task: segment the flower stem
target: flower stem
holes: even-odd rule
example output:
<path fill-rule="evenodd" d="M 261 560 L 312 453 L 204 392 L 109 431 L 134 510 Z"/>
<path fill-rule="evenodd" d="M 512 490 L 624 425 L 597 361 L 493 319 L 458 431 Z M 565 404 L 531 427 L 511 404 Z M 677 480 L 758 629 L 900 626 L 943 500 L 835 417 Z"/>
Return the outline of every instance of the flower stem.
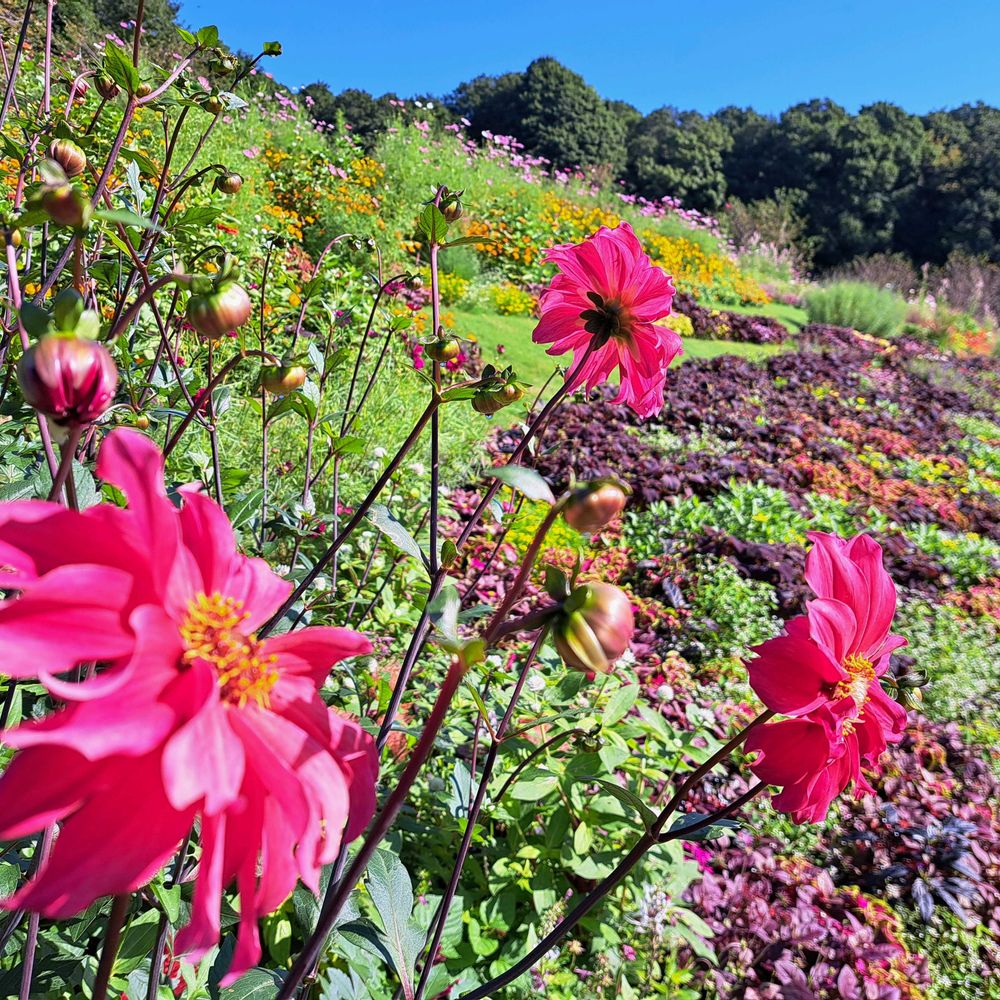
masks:
<path fill-rule="evenodd" d="M 463 869 L 467 860 L 477 822 L 485 800 L 487 790 L 500 749 L 528 675 L 546 638 L 547 628 L 541 628 L 522 667 L 503 718 L 499 724 L 483 765 L 483 771 L 474 800 L 468 813 L 465 830 L 445 893 L 432 920 L 434 930 L 427 952 L 427 956 L 414 995 L 414 1000 L 421 1000 L 428 981 L 443 934 L 447 916 L 456 893 Z"/>
<path fill-rule="evenodd" d="M 84 426 L 74 426 L 69 432 L 67 439 L 62 445 L 60 463 L 53 481 L 51 489 L 47 497 L 48 502 L 56 501 L 67 482 L 75 457 L 76 450 L 84 430 Z"/>
<path fill-rule="evenodd" d="M 114 896 L 93 990 L 92 1000 L 106 1000 L 108 987 L 118 949 L 124 923 L 131 899 L 130 893 Z"/>
<path fill-rule="evenodd" d="M 412 448 L 442 401 L 435 395 L 389 464 L 351 518 L 284 603 L 272 617 L 259 631 L 259 637 L 266 637 L 287 612 L 312 584 L 361 522 L 405 457 Z"/>
<path fill-rule="evenodd" d="M 31 993 L 31 986 L 40 920 L 40 915 L 36 912 L 32 912 L 29 916 L 29 920 L 20 988 L 19 1000 L 29 1000 Z M 50 852 L 55 831 L 55 826 L 51 825 L 44 830 L 39 844 L 33 868 L 37 871 L 43 866 Z"/>
<path fill-rule="evenodd" d="M 294 963 L 275 1000 L 291 1000 L 302 980 L 313 967 L 342 908 L 366 869 L 375 851 L 391 827 L 404 803 L 417 776 L 429 756 L 455 693 L 466 671 L 465 665 L 456 657 L 452 662 L 421 736 L 398 783 L 389 797 L 346 874 L 338 883 L 331 882 L 322 906 L 318 924 Z"/>
<path fill-rule="evenodd" d="M 529 970 L 554 947 L 607 895 L 620 884 L 651 847 L 658 842 L 690 838 L 692 834 L 710 826 L 742 806 L 767 786 L 759 782 L 738 798 L 697 823 L 660 836 L 662 828 L 672 812 L 665 807 L 655 822 L 638 841 L 610 875 L 589 893 L 529 953 L 503 973 L 479 987 L 461 996 L 460 1000 L 485 1000 Z"/>

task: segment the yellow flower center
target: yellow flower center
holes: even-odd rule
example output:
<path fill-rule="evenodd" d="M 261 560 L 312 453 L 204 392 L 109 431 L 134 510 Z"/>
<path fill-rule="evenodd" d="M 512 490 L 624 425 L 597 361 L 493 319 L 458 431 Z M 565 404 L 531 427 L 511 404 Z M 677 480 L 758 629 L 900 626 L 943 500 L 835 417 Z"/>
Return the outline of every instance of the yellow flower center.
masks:
<path fill-rule="evenodd" d="M 242 610 L 244 602 L 215 592 L 210 595 L 200 593 L 189 602 L 187 612 L 180 626 L 180 636 L 186 648 L 182 658 L 187 665 L 199 659 L 211 664 L 216 671 L 222 700 L 243 708 L 251 699 L 264 708 L 268 706 L 270 692 L 280 676 L 274 666 L 278 657 L 261 655 L 262 645 L 254 634 L 248 635 L 239 627 L 250 616 Z"/>
<path fill-rule="evenodd" d="M 872 662 L 858 654 L 851 653 L 846 657 L 843 666 L 848 674 L 848 678 L 838 683 L 834 692 L 834 697 L 838 700 L 849 696 L 854 701 L 856 708 L 855 721 L 869 698 L 869 685 L 875 680 L 875 671 Z M 845 732 L 851 732 L 853 728 L 853 720 L 847 720 L 844 724 Z"/>

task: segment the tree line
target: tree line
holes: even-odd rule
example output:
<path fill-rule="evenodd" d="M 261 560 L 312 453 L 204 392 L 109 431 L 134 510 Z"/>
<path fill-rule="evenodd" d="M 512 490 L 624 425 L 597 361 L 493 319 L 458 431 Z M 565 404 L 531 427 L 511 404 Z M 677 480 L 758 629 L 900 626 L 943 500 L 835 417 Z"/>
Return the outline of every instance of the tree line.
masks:
<path fill-rule="evenodd" d="M 978 103 L 916 116 L 887 101 L 868 105 L 855 114 L 826 98 L 797 104 L 776 117 L 732 105 L 709 115 L 666 106 L 645 115 L 625 102 L 605 100 L 577 74 L 549 56 L 531 63 L 525 71 L 474 78 L 443 97 L 420 95 L 435 105 L 430 114 L 451 120 L 460 115 L 469 120 L 473 137 L 485 130 L 517 137 L 531 154 L 548 158 L 558 168 L 589 167 L 610 178 L 623 179 L 630 191 L 654 200 L 669 194 L 704 212 L 718 212 L 730 203 L 778 205 L 799 216 L 816 264 L 828 268 L 873 253 L 902 253 L 915 262 L 942 263 L 954 249 L 1000 262 L 1000 109 Z M 397 111 L 394 93 L 377 97 L 353 88 L 334 95 L 323 82 L 303 88 L 314 99 L 313 115 L 332 123 L 340 117 L 370 146 Z"/>
<path fill-rule="evenodd" d="M 776 117 L 732 105 L 709 115 L 665 106 L 645 115 L 625 102 L 606 100 L 577 73 L 545 56 L 522 71 L 474 78 L 444 96 L 416 95 L 434 106 L 427 115 L 449 121 L 466 117 L 472 137 L 487 131 L 516 137 L 530 154 L 545 157 L 557 168 L 586 167 L 605 179 L 623 180 L 630 191 L 651 199 L 670 195 L 703 212 L 720 212 L 729 203 L 757 218 L 777 218 L 807 246 L 817 266 L 832 267 L 874 253 L 901 253 L 916 263 L 942 263 L 954 249 L 1000 263 L 1000 110 L 979 102 L 919 116 L 886 101 L 872 104 L 853 114 L 829 99 L 797 104 Z M 353 87 L 336 94 L 319 81 L 302 89 L 313 100 L 312 115 L 327 122 L 346 121 L 360 140 L 371 148 L 398 111 L 395 94 L 373 95 Z M 61 49 L 70 52 L 99 27 L 111 31 L 134 16 L 134 0 L 60 0 L 53 13 Z M 177 5 L 171 0 L 145 0 L 147 51 L 164 55 L 176 48 Z M 15 21 L 9 0 L 0 0 L 0 4 Z"/>

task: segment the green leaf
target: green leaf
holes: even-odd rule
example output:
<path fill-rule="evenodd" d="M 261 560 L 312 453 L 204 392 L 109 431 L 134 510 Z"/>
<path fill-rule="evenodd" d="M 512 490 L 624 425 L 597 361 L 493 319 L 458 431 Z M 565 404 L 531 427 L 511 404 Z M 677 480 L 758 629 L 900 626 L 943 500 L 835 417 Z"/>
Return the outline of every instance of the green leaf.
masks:
<path fill-rule="evenodd" d="M 219 35 L 218 28 L 214 25 L 209 25 L 199 29 L 196 33 L 196 41 L 199 46 L 204 47 L 212 47 L 217 45 L 219 40 Z"/>
<path fill-rule="evenodd" d="M 558 776 L 540 768 L 528 768 L 517 780 L 508 793 L 512 798 L 523 801 L 540 800 L 554 790 L 558 784 Z"/>
<path fill-rule="evenodd" d="M 248 972 L 235 983 L 219 992 L 219 1000 L 272 1000 L 284 980 L 284 976 L 278 972 L 256 967 Z"/>
<path fill-rule="evenodd" d="M 181 888 L 179 884 L 167 888 L 160 882 L 154 882 L 151 886 L 153 892 L 163 908 L 168 920 L 172 924 L 176 924 L 180 918 Z"/>
<path fill-rule="evenodd" d="M 157 934 L 160 914 L 155 910 L 147 910 L 130 922 L 122 938 L 114 966 L 114 975 L 127 975 L 142 964 L 153 947 Z"/>
<path fill-rule="evenodd" d="M 607 727 L 612 726 L 624 718 L 635 703 L 639 693 L 639 685 L 636 683 L 622 686 L 612 693 L 602 715 L 602 726 Z"/>
<path fill-rule="evenodd" d="M 366 516 L 380 532 L 388 537 L 393 544 L 400 550 L 425 562 L 422 550 L 405 527 L 384 504 L 373 504 Z"/>
<path fill-rule="evenodd" d="M 105 47 L 104 60 L 104 72 L 109 76 L 123 89 L 130 93 L 134 93 L 140 83 L 139 73 L 124 49 L 108 40 Z"/>
<path fill-rule="evenodd" d="M 103 210 L 94 211 L 94 217 L 105 222 L 119 223 L 129 228 L 137 228 L 155 231 L 164 231 L 159 226 L 147 218 L 125 209 Z"/>
<path fill-rule="evenodd" d="M 395 854 L 384 850 L 377 850 L 367 868 L 366 887 L 382 923 L 387 947 L 391 955 L 406 998 L 413 1000 L 413 977 L 416 960 L 424 944 L 424 935 L 412 920 L 413 896 L 411 880 L 403 864 Z"/>
<path fill-rule="evenodd" d="M 442 244 L 442 249 L 464 245 L 477 244 L 481 245 L 490 244 L 497 242 L 495 238 L 484 236 L 463 236 Z"/>
<path fill-rule="evenodd" d="M 20 879 L 20 870 L 18 866 L 3 861 L 0 865 L 0 899 L 5 899 L 14 893 L 18 886 Z"/>
<path fill-rule="evenodd" d="M 539 473 L 531 469 L 516 465 L 505 465 L 491 470 L 492 476 L 521 493 L 529 499 L 554 504 L 555 498 L 549 486 Z"/>
<path fill-rule="evenodd" d="M 431 243 L 444 243 L 448 228 L 448 223 L 440 209 L 435 204 L 429 204 L 424 209 L 418 219 L 418 226 Z"/>
<path fill-rule="evenodd" d="M 260 488 L 236 499 L 227 506 L 226 511 L 234 528 L 239 528 L 259 512 L 264 494 Z"/>
<path fill-rule="evenodd" d="M 730 819 L 720 819 L 708 827 L 694 831 L 689 836 L 678 838 L 690 841 L 702 841 L 715 839 L 740 827 L 740 822 Z M 710 814 L 693 812 L 680 815 L 671 825 L 669 829 L 671 833 L 682 831 L 708 818 Z"/>
<path fill-rule="evenodd" d="M 453 586 L 445 586 L 439 593 L 428 605 L 428 614 L 433 625 L 445 638 L 453 642 L 458 642 L 458 616 L 461 603 L 461 599 L 457 589 Z"/>
<path fill-rule="evenodd" d="M 33 337 L 41 337 L 47 332 L 51 319 L 49 313 L 29 302 L 24 301 L 19 312 L 22 325 L 28 334 Z"/>
<path fill-rule="evenodd" d="M 186 42 L 190 45 L 195 45 L 197 40 L 193 33 L 176 25 L 176 30 L 182 40 Z"/>
<path fill-rule="evenodd" d="M 580 776 L 581 781 L 598 784 L 609 794 L 638 815 L 641 819 L 645 829 L 649 830 L 655 822 L 657 818 L 656 814 L 640 799 L 634 793 L 612 781 L 591 775 Z"/>
<path fill-rule="evenodd" d="M 262 54 L 268 56 L 280 56 L 282 53 L 282 46 L 280 42 L 276 41 L 269 41 L 264 43 L 262 50 Z"/>

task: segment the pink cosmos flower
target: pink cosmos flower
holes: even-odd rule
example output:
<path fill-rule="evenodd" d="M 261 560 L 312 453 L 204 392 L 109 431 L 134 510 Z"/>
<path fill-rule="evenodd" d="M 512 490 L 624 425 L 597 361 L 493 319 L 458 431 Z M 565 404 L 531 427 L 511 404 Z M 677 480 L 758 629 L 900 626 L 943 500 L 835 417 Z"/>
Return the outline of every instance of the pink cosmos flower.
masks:
<path fill-rule="evenodd" d="M 7 675 L 39 679 L 64 708 L 3 735 L 19 752 L 0 781 L 0 839 L 19 838 L 59 822 L 54 850 L 33 880 L 1 905 L 59 918 L 79 913 L 101 896 L 131 892 L 150 880 L 199 821 L 201 850 L 189 924 L 178 933 L 173 952 L 201 956 L 219 940 L 221 891 L 235 879 L 241 912 L 237 946 L 226 982 L 233 981 L 260 958 L 257 918 L 279 907 L 300 879 L 316 891 L 321 867 L 335 858 L 342 843 L 358 836 L 374 813 L 377 760 L 372 740 L 358 725 L 329 710 L 317 693 L 334 662 L 370 651 L 369 640 L 347 629 L 318 626 L 260 641 L 254 633 L 285 600 L 291 588 L 262 561 L 240 556 L 225 512 L 194 487 L 184 488 L 179 509 L 165 493 L 163 459 L 153 442 L 133 431 L 114 431 L 99 454 L 98 474 L 127 495 L 127 510 L 103 503 L 78 513 L 41 501 L 0 505 L 0 586 L 22 595 L 0 604 L 0 660 Z"/>
<path fill-rule="evenodd" d="M 858 795 L 873 791 L 860 768 L 875 769 L 888 742 L 898 742 L 906 726 L 906 711 L 884 693 L 879 681 L 888 669 L 891 652 L 906 644 L 905 638 L 889 633 L 896 606 L 895 586 L 883 566 L 881 547 L 866 534 L 845 540 L 829 533 L 811 532 L 814 545 L 807 558 L 805 579 L 818 597 L 807 604 L 807 614 L 789 621 L 785 633 L 756 647 L 757 658 L 749 664 L 750 684 L 768 708 L 789 718 L 756 728 L 747 739 L 746 751 L 760 753 L 750 768 L 766 783 L 783 787 L 773 803 L 797 822 L 821 822 L 834 798 L 853 782 Z"/>
<path fill-rule="evenodd" d="M 643 418 L 661 411 L 666 371 L 673 358 L 681 352 L 681 338 L 673 331 L 653 323 L 670 313 L 674 289 L 671 278 L 649 261 L 631 227 L 623 221 L 615 230 L 603 227 L 581 244 L 555 246 L 545 256 L 560 269 L 540 298 L 540 320 L 533 334 L 534 342 L 551 344 L 546 353 L 554 356 L 574 351 L 571 390 L 585 383 L 588 391 L 609 378 L 614 369 L 620 368 L 620 390 L 614 401 L 627 404 Z M 580 364 L 592 343 L 594 347 L 584 363 Z"/>

